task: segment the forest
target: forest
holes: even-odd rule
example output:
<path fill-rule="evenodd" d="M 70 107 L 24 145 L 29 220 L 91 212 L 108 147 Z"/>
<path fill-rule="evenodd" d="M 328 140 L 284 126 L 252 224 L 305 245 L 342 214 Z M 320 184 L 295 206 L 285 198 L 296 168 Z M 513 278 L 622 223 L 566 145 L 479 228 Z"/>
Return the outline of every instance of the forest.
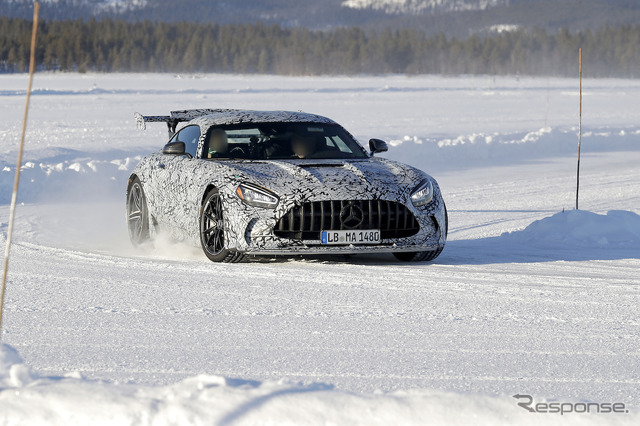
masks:
<path fill-rule="evenodd" d="M 253 73 L 291 75 L 416 74 L 460 75 L 465 74 L 571 76 L 577 73 L 578 48 L 583 48 L 584 76 L 636 78 L 640 76 L 640 26 L 627 25 L 607 26 L 594 30 L 572 31 L 565 28 L 552 33 L 541 29 L 523 29 L 462 38 L 448 37 L 443 34 L 428 35 L 418 29 L 394 29 L 366 30 L 358 27 L 332 29 L 323 31 L 263 24 L 218 24 L 187 22 L 130 22 L 118 19 L 83 20 L 43 21 L 39 22 L 36 58 L 38 70 L 89 72 Z M 0 73 L 18 73 L 27 71 L 32 23 L 25 19 L 2 17 L 0 21 Z"/>

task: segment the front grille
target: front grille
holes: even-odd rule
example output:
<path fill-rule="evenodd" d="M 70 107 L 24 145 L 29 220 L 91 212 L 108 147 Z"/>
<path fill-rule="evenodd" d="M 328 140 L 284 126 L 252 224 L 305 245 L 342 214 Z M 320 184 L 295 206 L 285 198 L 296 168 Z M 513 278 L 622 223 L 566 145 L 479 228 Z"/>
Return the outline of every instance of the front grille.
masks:
<path fill-rule="evenodd" d="M 320 238 L 320 231 L 360 229 L 380 229 L 382 239 L 403 238 L 415 235 L 419 230 L 419 224 L 412 212 L 404 205 L 393 201 L 377 200 L 361 200 L 353 201 L 345 200 L 337 201 L 333 200 L 308 202 L 291 209 L 278 221 L 274 230 L 275 235 L 282 238 L 309 240 L 316 240 Z M 362 221 L 358 220 L 362 217 Z"/>

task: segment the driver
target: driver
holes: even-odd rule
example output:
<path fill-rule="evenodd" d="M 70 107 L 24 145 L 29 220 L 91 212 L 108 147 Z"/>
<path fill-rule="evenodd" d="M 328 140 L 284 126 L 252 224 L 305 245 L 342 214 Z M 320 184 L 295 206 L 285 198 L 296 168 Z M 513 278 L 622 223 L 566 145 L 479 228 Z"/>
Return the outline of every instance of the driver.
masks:
<path fill-rule="evenodd" d="M 316 138 L 310 135 L 306 135 L 294 134 L 291 139 L 291 148 L 294 154 L 299 158 L 307 158 L 313 154 L 317 151 L 317 142 Z"/>
<path fill-rule="evenodd" d="M 209 135 L 208 158 L 212 158 L 219 157 L 222 155 L 227 154 L 228 148 L 228 139 L 227 135 L 225 131 L 221 129 L 212 129 Z"/>

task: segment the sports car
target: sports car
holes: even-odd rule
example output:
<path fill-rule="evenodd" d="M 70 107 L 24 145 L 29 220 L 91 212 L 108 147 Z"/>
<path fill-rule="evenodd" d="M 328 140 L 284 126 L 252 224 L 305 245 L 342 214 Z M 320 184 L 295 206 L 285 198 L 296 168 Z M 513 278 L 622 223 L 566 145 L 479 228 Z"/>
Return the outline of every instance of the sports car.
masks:
<path fill-rule="evenodd" d="M 129 176 L 126 195 L 126 208 L 129 236 L 135 246 L 143 245 L 161 233 L 167 233 L 173 240 L 185 241 L 201 247 L 207 257 L 213 262 L 237 262 L 249 255 L 277 255 L 391 253 L 400 261 L 431 261 L 441 253 L 446 243 L 448 224 L 447 211 L 437 182 L 429 175 L 413 167 L 375 155 L 389 150 L 387 144 L 379 139 L 370 139 L 368 151 L 344 128 L 329 118 L 301 112 L 201 109 L 173 111 L 167 116 L 134 115 L 139 128 L 144 129 L 149 122 L 165 122 L 169 131 L 169 141 L 162 144 L 161 149 L 143 158 Z"/>

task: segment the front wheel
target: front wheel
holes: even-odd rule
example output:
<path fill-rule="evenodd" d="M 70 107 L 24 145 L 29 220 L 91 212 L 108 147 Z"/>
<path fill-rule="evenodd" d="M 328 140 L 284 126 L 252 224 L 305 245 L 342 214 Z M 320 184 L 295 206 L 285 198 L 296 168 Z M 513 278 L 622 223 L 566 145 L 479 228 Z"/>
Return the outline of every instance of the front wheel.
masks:
<path fill-rule="evenodd" d="M 398 252 L 393 254 L 397 259 L 401 261 L 410 262 L 431 261 L 435 259 L 440 255 L 444 248 L 443 246 L 433 251 L 415 252 Z M 447 210 L 446 205 L 444 205 L 445 215 L 445 236 L 448 236 L 448 214 Z"/>
<path fill-rule="evenodd" d="M 242 254 L 225 248 L 225 224 L 223 203 L 218 190 L 213 188 L 206 196 L 200 210 L 200 237 L 201 245 L 206 256 L 213 262 L 239 262 L 243 256 Z"/>

